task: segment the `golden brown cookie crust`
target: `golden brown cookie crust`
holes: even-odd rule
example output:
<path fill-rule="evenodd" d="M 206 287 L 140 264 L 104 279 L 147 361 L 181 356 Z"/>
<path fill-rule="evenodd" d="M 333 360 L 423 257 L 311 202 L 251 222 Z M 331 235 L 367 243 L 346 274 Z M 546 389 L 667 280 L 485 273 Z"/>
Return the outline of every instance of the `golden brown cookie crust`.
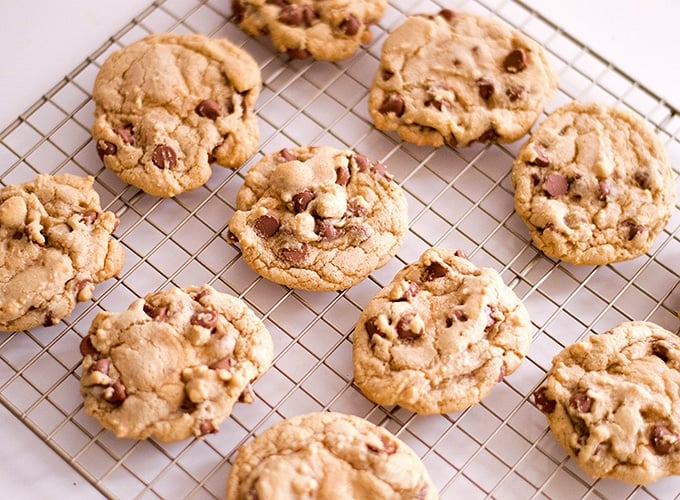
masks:
<path fill-rule="evenodd" d="M 271 281 L 297 289 L 330 291 L 346 289 L 357 284 L 395 255 L 402 242 L 408 228 L 406 198 L 400 187 L 393 180 L 383 164 L 351 151 L 322 146 L 307 146 L 287 149 L 267 155 L 250 168 L 237 197 L 237 211 L 229 222 L 230 234 L 240 245 L 243 258 L 253 270 Z"/>
<path fill-rule="evenodd" d="M 475 142 L 513 142 L 527 133 L 554 94 L 558 82 L 540 45 L 501 21 L 472 14 L 445 9 L 436 15 L 413 15 L 389 35 L 383 44 L 380 64 L 369 94 L 369 111 L 376 127 L 386 131 L 396 131 L 401 138 L 418 145 L 463 147 Z"/>
<path fill-rule="evenodd" d="M 381 405 L 398 405 L 421 414 L 446 413 L 465 409 L 480 401 L 502 378 L 517 370 L 531 343 L 531 324 L 525 307 L 512 290 L 505 285 L 497 272 L 489 268 L 478 268 L 459 252 L 449 249 L 435 247 L 424 252 L 418 260 L 399 271 L 391 282 L 371 299 L 360 316 L 353 334 L 353 356 L 355 381 L 366 397 Z"/>
<path fill-rule="evenodd" d="M 81 390 L 87 412 L 119 437 L 138 439 L 154 437 L 162 441 L 171 442 L 216 432 L 237 401 L 252 401 L 251 383 L 258 379 L 271 364 L 273 353 L 272 340 L 263 323 L 242 300 L 205 285 L 154 292 L 132 303 L 127 310 L 119 313 L 102 312 L 97 315 L 80 347 L 83 356 Z"/>
<path fill-rule="evenodd" d="M 91 299 L 95 285 L 117 275 L 124 264 L 124 249 L 112 235 L 118 224 L 118 218 L 113 212 L 101 210 L 99 194 L 93 188 L 94 178 L 65 174 L 51 175 L 39 174 L 34 181 L 9 185 L 0 189 L 0 331 L 19 331 L 41 325 L 50 326 L 69 316 L 77 303 Z"/>
<path fill-rule="evenodd" d="M 545 383 L 534 394 L 534 400 L 538 408 L 545 413 L 554 437 L 586 473 L 595 478 L 611 478 L 634 484 L 645 484 L 680 472 L 680 402 L 678 398 L 680 383 L 680 338 L 654 323 L 639 321 L 624 322 L 604 334 L 594 334 L 583 340 L 568 346 L 555 357 Z"/>
<path fill-rule="evenodd" d="M 98 153 L 105 166 L 113 171 L 123 180 L 155 196 L 170 197 L 201 186 L 209 179 L 213 162 L 226 167 L 238 167 L 256 151 L 259 143 L 259 130 L 253 108 L 262 86 L 259 67 L 250 55 L 224 38 L 210 38 L 197 34 L 182 34 L 163 33 L 150 35 L 111 54 L 101 67 L 94 84 L 95 118 L 92 130 Z"/>
<path fill-rule="evenodd" d="M 438 498 L 436 489 L 422 463 L 414 452 L 402 441 L 385 429 L 357 416 L 331 412 L 319 412 L 296 416 L 273 425 L 240 449 L 229 475 L 226 500 L 237 500 L 249 498 L 312 498 L 333 500 L 420 499 L 426 500 Z"/>
<path fill-rule="evenodd" d="M 675 180 L 663 145 L 650 126 L 641 118 L 624 108 L 572 101 L 552 112 L 535 130 L 520 150 L 513 165 L 512 180 L 515 190 L 515 209 L 528 227 L 534 244 L 547 255 L 575 264 L 586 265 L 602 265 L 634 258 L 647 252 L 670 218 L 675 200 Z"/>

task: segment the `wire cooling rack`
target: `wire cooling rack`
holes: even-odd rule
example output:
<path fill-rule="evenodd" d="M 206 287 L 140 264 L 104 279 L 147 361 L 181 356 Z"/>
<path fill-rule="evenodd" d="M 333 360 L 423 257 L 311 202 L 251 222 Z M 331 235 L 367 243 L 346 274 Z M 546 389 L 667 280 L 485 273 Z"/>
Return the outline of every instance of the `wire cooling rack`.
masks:
<path fill-rule="evenodd" d="M 126 249 L 126 263 L 120 277 L 97 286 L 94 301 L 79 304 L 72 316 L 54 327 L 0 335 L 0 401 L 105 496 L 121 498 L 223 498 L 227 474 L 239 446 L 278 420 L 305 412 L 329 409 L 359 415 L 394 432 L 420 455 L 443 498 L 677 498 L 680 494 L 680 477 L 668 478 L 642 488 L 615 481 L 595 481 L 584 475 L 552 438 L 530 395 L 541 383 L 553 357 L 561 348 L 592 332 L 602 332 L 625 320 L 651 320 L 674 332 L 679 328 L 675 313 L 680 307 L 680 212 L 676 205 L 671 221 L 648 254 L 628 262 L 598 267 L 577 267 L 547 258 L 534 249 L 523 224 L 514 213 L 510 166 L 519 145 L 476 145 L 462 150 L 419 148 L 373 128 L 367 110 L 367 95 L 385 37 L 411 13 L 439 11 L 441 2 L 394 0 L 374 32 L 373 42 L 348 60 L 337 63 L 291 61 L 274 52 L 267 38 L 250 38 L 231 22 L 230 1 L 171 0 L 154 2 L 0 134 L 1 184 L 28 181 L 40 172 L 94 175 L 103 206 L 121 215 L 116 234 Z M 255 385 L 255 402 L 238 405 L 217 434 L 173 444 L 119 439 L 84 413 L 79 392 L 80 356 L 78 346 L 97 311 L 122 311 L 135 299 L 159 288 L 205 283 L 243 298 L 263 318 L 275 341 L 275 364 Z M 94 108 L 90 93 L 100 65 L 110 53 L 151 32 L 193 32 L 226 37 L 250 52 L 260 65 L 265 86 L 256 106 L 261 132 L 260 151 L 239 172 L 217 167 L 206 186 L 172 199 L 157 199 L 124 184 L 101 166 L 89 133 Z M 432 244 L 464 249 L 476 265 L 496 268 L 525 302 L 533 323 L 533 345 L 519 370 L 500 383 L 485 400 L 467 410 L 446 415 L 418 416 L 397 407 L 378 407 L 363 397 L 352 382 L 351 333 L 362 306 L 404 266 Z M 410 231 L 397 256 L 362 283 L 342 293 L 296 292 L 259 278 L 244 263 L 237 248 L 226 241 L 226 229 L 245 170 L 264 153 L 308 143 L 350 148 L 386 163 L 408 196 Z M 575 98 L 631 107 L 655 126 L 675 166 L 680 165 L 680 121 L 679 112 L 565 32 L 517 1 L 480 0 L 451 2 L 446 6 L 506 20 L 544 45 L 561 85 L 547 112 Z"/>

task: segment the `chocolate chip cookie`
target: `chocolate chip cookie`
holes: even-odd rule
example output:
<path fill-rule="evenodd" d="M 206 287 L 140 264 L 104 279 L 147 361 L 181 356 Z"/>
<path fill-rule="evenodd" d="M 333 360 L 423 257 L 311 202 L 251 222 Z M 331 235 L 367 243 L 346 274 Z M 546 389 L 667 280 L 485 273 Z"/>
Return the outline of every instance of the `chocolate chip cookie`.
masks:
<path fill-rule="evenodd" d="M 81 387 L 86 412 L 119 437 L 142 439 L 150 437 L 169 442 L 217 432 L 220 424 L 229 415 L 236 401 L 251 402 L 253 395 L 250 384 L 260 377 L 271 364 L 273 353 L 272 340 L 262 321 L 239 299 L 205 285 L 171 289 L 148 294 L 145 298 L 134 301 L 126 312 L 102 312 L 97 315 L 79 347 L 83 356 Z"/>
<path fill-rule="evenodd" d="M 461 252 L 443 248 L 430 248 L 415 262 L 404 267 L 391 282 L 371 299 L 358 319 L 353 335 L 353 356 L 355 381 L 366 397 L 381 405 L 398 405 L 421 414 L 448 413 L 468 408 L 486 396 L 494 386 L 518 368 L 531 343 L 531 325 L 528 313 L 521 301 L 492 268 L 476 268 Z"/>
<path fill-rule="evenodd" d="M 344 500 L 404 499 L 435 499 L 439 496 L 423 464 L 410 447 L 387 430 L 357 416 L 331 412 L 319 412 L 296 416 L 273 425 L 240 449 L 229 474 L 226 500 L 285 498 L 306 498 Z"/>
<path fill-rule="evenodd" d="M 377 23 L 383 15 L 388 4 L 386 0 L 232 0 L 233 20 L 247 33 L 254 36 L 269 35 L 276 51 L 287 53 L 293 59 L 305 59 L 309 57 L 320 60 L 336 61 L 348 58 L 354 54 L 362 44 L 369 43 L 372 37 L 371 25 Z"/>
<path fill-rule="evenodd" d="M 211 38 L 196 34 L 179 34 L 163 33 L 150 35 L 111 54 L 101 67 L 94 84 L 95 120 L 92 129 L 97 151 L 105 166 L 117 174 L 122 180 L 156 196 L 170 197 L 203 185 L 211 175 L 213 162 L 226 167 L 238 167 L 258 149 L 259 131 L 253 108 L 262 85 L 259 67 L 251 56 L 225 39 Z"/>
<path fill-rule="evenodd" d="M 594 334 L 583 340 L 568 346 L 555 357 L 545 383 L 534 394 L 535 404 L 547 417 L 550 428 L 555 438 L 586 473 L 595 478 L 611 478 L 634 484 L 645 484 L 667 476 L 680 474 L 680 344 L 680 338 L 651 322 L 634 321 L 622 323 L 604 334 Z"/>
<path fill-rule="evenodd" d="M 419 145 L 439 147 L 445 144 L 462 148 L 473 142 L 513 142 L 528 132 L 555 92 L 558 82 L 540 45 L 501 21 L 473 14 L 443 9 L 436 15 L 413 15 L 387 37 L 383 45 L 380 64 L 369 93 L 369 112 L 377 128 L 387 131 L 396 131 L 402 139 Z"/>
<path fill-rule="evenodd" d="M 321 146 L 307 146 L 282 150 L 265 156 L 249 170 L 237 197 L 237 209 L 229 223 L 230 237 L 239 243 L 244 259 L 252 269 L 269 280 L 294 288 L 309 290 L 342 290 L 357 284 L 395 255 L 408 228 L 406 197 L 380 161 L 372 162 L 366 156 L 350 151 Z"/>
<path fill-rule="evenodd" d="M 124 249 L 112 235 L 118 224 L 118 217 L 112 212 L 102 211 L 99 196 L 93 187 L 93 178 L 64 174 L 55 175 L 39 174 L 35 180 L 19 184 L 11 184 L 0 189 L 0 331 L 19 331 L 41 325 L 48 326 L 54 325 L 71 314 L 77 302 L 86 301 L 92 298 L 95 285 L 117 275 L 124 264 Z"/>
<path fill-rule="evenodd" d="M 573 101 L 557 109 L 536 128 L 531 137 L 521 148 L 514 162 L 511 179 L 515 188 L 515 209 L 528 227 L 534 244 L 547 255 L 575 264 L 588 265 L 602 265 L 634 258 L 647 252 L 670 218 L 675 201 L 675 180 L 662 143 L 647 123 L 626 109 L 593 103 L 582 103 Z"/>

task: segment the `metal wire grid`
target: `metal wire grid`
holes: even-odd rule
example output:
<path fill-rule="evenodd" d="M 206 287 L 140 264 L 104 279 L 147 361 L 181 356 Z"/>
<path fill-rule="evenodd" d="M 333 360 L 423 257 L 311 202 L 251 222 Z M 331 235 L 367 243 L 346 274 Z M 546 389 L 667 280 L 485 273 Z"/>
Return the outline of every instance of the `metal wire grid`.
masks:
<path fill-rule="evenodd" d="M 679 498 L 680 477 L 668 478 L 643 488 L 612 481 L 595 481 L 584 475 L 550 436 L 545 419 L 530 401 L 530 393 L 541 383 L 552 358 L 561 348 L 591 332 L 602 332 L 627 319 L 648 319 L 677 332 L 676 310 L 680 308 L 680 277 L 678 269 L 680 213 L 677 206 L 670 222 L 648 254 L 633 261 L 602 267 L 576 267 L 546 258 L 532 247 L 526 230 L 513 211 L 510 166 L 519 144 L 469 147 L 463 150 L 419 148 L 373 129 L 365 103 L 384 37 L 411 12 L 438 12 L 443 3 L 394 0 L 374 31 L 374 42 L 344 63 L 289 61 L 274 52 L 266 39 L 251 39 L 230 22 L 229 2 L 214 0 L 168 0 L 153 3 L 0 134 L 1 183 L 26 182 L 38 172 L 66 172 L 95 176 L 103 206 L 120 214 L 119 237 L 126 249 L 126 265 L 119 278 L 98 285 L 93 302 L 79 304 L 72 316 L 56 326 L 0 336 L 0 402 L 106 496 L 124 498 L 223 497 L 227 473 L 239 446 L 276 421 L 304 412 L 328 409 L 360 415 L 393 431 L 420 455 L 443 498 Z M 255 385 L 256 400 L 250 405 L 238 405 L 217 434 L 173 444 L 117 439 L 84 413 L 79 392 L 79 342 L 97 311 L 126 309 L 132 300 L 156 289 L 206 282 L 242 298 L 263 318 L 275 341 L 275 364 Z M 193 32 L 227 37 L 250 52 L 260 64 L 265 85 L 257 105 L 261 134 L 261 151 L 239 171 L 217 168 L 206 186 L 169 200 L 153 198 L 125 185 L 100 165 L 89 132 L 93 109 L 90 93 L 99 66 L 111 52 L 154 31 Z M 422 417 L 397 407 L 377 407 L 352 385 L 351 332 L 362 306 L 403 266 L 432 244 L 464 249 L 476 265 L 496 268 L 524 301 L 531 315 L 534 331 L 532 350 L 518 371 L 501 382 L 484 401 L 461 413 Z M 348 147 L 385 162 L 405 190 L 409 204 L 410 231 L 396 258 L 356 287 L 339 294 L 292 291 L 257 277 L 243 262 L 236 247 L 226 243 L 225 232 L 245 170 L 264 153 L 306 143 Z M 545 47 L 562 84 L 547 112 L 574 98 L 629 106 L 656 126 L 674 165 L 680 164 L 680 121 L 678 111 L 520 2 L 493 0 L 451 2 L 446 6 L 497 17 L 529 34 Z"/>

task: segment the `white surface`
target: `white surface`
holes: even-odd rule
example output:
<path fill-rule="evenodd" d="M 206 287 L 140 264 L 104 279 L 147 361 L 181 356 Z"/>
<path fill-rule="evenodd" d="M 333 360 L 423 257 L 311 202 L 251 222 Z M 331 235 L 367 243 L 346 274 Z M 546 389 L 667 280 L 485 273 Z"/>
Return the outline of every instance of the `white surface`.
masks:
<path fill-rule="evenodd" d="M 0 109 L 0 130 L 4 128 L 113 34 L 129 22 L 148 2 L 129 0 L 104 1 L 76 0 L 61 2 L 35 0 L 5 1 L 0 4 L 0 18 L 3 22 L 0 31 L 0 51 L 3 67 L 0 73 L 0 89 L 3 103 Z M 540 12 L 620 67 L 633 78 L 638 79 L 656 93 L 678 106 L 680 98 L 677 88 L 680 72 L 676 51 L 680 40 L 677 23 L 680 18 L 680 3 L 669 0 L 647 0 L 643 5 L 637 0 L 622 1 L 618 0 L 594 2 L 590 0 L 554 1 L 524 0 Z M 100 495 L 44 444 L 2 407 L 0 407 L 0 438 L 3 442 L 2 465 L 0 469 L 0 490 L 6 498 L 36 498 L 54 496 L 55 491 L 65 498 L 92 498 Z"/>

